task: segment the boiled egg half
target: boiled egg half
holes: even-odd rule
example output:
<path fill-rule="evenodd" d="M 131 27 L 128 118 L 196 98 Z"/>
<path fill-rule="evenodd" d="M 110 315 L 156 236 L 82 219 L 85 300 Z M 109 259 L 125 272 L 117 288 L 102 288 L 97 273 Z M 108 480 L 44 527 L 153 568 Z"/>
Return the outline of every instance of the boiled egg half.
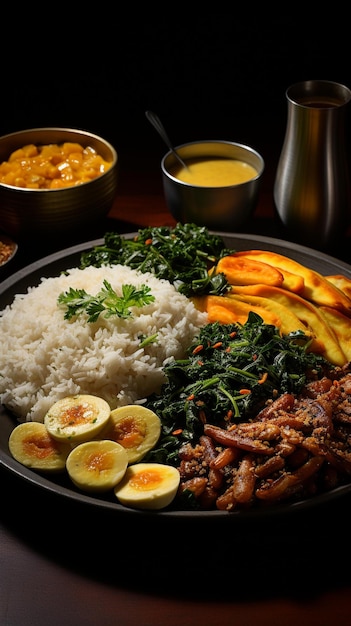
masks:
<path fill-rule="evenodd" d="M 161 422 L 158 416 L 152 411 L 147 408 L 140 405 L 127 405 L 112 410 L 107 425 L 100 434 L 100 438 L 112 439 L 124 447 L 128 456 L 128 460 L 129 464 L 135 463 L 141 460 L 155 445 L 160 437 L 161 429 Z"/>
<path fill-rule="evenodd" d="M 176 495 L 180 481 L 180 476 L 179 472 L 175 467 L 167 465 L 155 463 L 142 463 L 142 462 L 128 467 L 124 476 L 114 489 L 115 495 L 120 503 L 133 508 L 144 509 L 162 509 L 168 506 L 172 502 Z"/>
<path fill-rule="evenodd" d="M 126 471 L 128 463 L 128 458 L 125 449 L 119 444 L 110 440 L 99 440 L 81 443 L 74 447 L 68 456 L 66 463 L 67 471 L 73 483 L 80 489 L 84 491 L 95 492 L 103 492 L 114 488 L 118 482 L 122 479 Z"/>
<path fill-rule="evenodd" d="M 53 438 L 59 441 L 68 441 L 73 444 L 88 441 L 98 434 L 109 420 L 111 410 L 109 404 L 103 399 L 94 395 L 85 394 L 71 395 L 56 401 L 46 414 L 44 418 L 44 423 L 48 431 Z"/>
<path fill-rule="evenodd" d="M 43 423 L 35 422 L 24 422 L 15 427 L 11 433 L 9 439 L 9 449 L 12 455 L 18 462 L 27 467 L 36 470 L 48 472 L 60 472 L 65 470 L 66 460 L 71 450 L 71 446 L 64 442 L 60 442 L 54 439 L 47 430 Z"/>

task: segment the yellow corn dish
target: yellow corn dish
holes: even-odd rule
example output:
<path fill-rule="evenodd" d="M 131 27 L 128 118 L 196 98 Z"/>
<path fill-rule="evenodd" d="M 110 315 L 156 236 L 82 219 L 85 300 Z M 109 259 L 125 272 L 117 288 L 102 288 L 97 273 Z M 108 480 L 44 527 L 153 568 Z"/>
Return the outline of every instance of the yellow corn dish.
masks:
<path fill-rule="evenodd" d="M 91 146 L 84 147 L 78 143 L 72 142 L 66 142 L 62 144 L 52 144 L 39 146 L 29 144 L 12 152 L 8 160 L 0 163 L 0 183 L 17 187 L 33 189 L 56 189 L 78 185 L 89 181 L 101 175 L 109 169 L 112 164 L 104 160 Z"/>

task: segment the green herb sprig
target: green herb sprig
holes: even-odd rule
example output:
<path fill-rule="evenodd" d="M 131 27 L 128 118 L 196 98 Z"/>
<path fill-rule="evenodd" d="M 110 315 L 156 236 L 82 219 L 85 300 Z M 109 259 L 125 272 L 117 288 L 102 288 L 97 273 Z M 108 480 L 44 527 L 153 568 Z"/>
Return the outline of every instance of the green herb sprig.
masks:
<path fill-rule="evenodd" d="M 143 285 L 139 288 L 129 284 L 122 285 L 122 295 L 118 296 L 108 281 L 104 280 L 102 289 L 94 296 L 90 295 L 83 289 L 76 289 L 71 287 L 68 291 L 59 294 L 58 299 L 58 305 L 66 307 L 64 318 L 68 320 L 83 313 L 88 314 L 88 322 L 92 323 L 97 321 L 100 315 L 108 318 L 115 316 L 126 319 L 132 316 L 131 307 L 141 307 L 154 301 L 155 299 L 148 286 Z"/>

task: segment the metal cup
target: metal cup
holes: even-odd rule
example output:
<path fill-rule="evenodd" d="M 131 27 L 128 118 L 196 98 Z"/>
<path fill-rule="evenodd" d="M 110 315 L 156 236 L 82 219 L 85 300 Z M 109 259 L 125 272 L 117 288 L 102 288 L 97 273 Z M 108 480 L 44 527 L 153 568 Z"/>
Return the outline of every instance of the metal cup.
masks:
<path fill-rule="evenodd" d="M 336 82 L 315 80 L 298 83 L 289 87 L 286 92 L 288 114 L 285 138 L 277 169 L 274 187 L 274 200 L 277 212 L 282 222 L 296 239 L 301 243 L 322 249 L 334 246 L 340 238 L 344 236 L 350 220 L 351 208 L 351 199 L 348 154 L 345 129 L 346 113 L 351 97 L 350 88 Z"/>

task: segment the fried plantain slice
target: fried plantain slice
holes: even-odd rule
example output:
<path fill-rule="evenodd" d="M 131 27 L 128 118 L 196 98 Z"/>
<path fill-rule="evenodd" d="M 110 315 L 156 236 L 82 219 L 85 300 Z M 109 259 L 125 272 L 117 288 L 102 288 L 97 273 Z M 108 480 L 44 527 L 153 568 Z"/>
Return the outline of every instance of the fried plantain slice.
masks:
<path fill-rule="evenodd" d="M 302 276 L 304 280 L 304 287 L 300 295 L 312 302 L 321 306 L 328 306 L 334 308 L 351 317 L 351 299 L 333 283 L 319 273 L 290 258 L 275 252 L 255 249 L 244 251 L 239 251 L 234 254 L 239 256 L 254 260 L 259 260 L 268 264 L 271 264 L 280 271 L 284 270 Z"/>
<path fill-rule="evenodd" d="M 320 307 L 319 312 L 324 318 L 326 322 L 334 331 L 340 346 L 346 356 L 347 360 L 351 362 L 351 319 L 339 311 L 330 307 Z"/>
<path fill-rule="evenodd" d="M 278 268 L 271 264 L 262 260 L 247 257 L 238 253 L 223 257 L 211 271 L 217 273 L 222 272 L 226 277 L 229 283 L 235 285 L 255 284 L 260 283 L 283 287 L 296 293 L 301 293 L 304 288 L 304 280 L 301 275 L 292 273 L 284 268 Z"/>
<path fill-rule="evenodd" d="M 342 291 L 345 295 L 351 299 L 351 279 L 345 276 L 346 275 L 333 275 L 325 276 L 326 279 L 330 282 L 336 287 Z"/>
<path fill-rule="evenodd" d="M 259 296 L 268 300 L 274 301 L 283 305 L 296 315 L 300 321 L 304 324 L 306 329 L 312 329 L 314 336 L 319 343 L 325 347 L 322 353 L 331 363 L 342 366 L 347 362 L 347 358 L 339 344 L 338 340 L 334 331 L 328 324 L 316 305 L 298 295 L 281 288 L 264 285 L 251 285 L 247 286 L 233 286 L 227 297 L 234 298 L 238 296 Z"/>
<path fill-rule="evenodd" d="M 195 305 L 199 310 L 207 312 L 209 324 L 217 321 L 223 324 L 230 323 L 237 323 L 244 324 L 247 320 L 250 311 L 253 311 L 260 315 L 265 323 L 277 326 L 280 324 L 280 319 L 277 314 L 262 307 L 258 306 L 253 306 L 247 303 L 224 296 L 209 295 L 207 296 L 196 297 L 192 299 Z"/>
<path fill-rule="evenodd" d="M 274 267 L 264 262 L 237 256 L 236 254 L 231 254 L 220 259 L 215 269 L 216 273 L 223 273 L 230 284 L 235 285 L 247 285 L 261 283 L 279 287 L 283 285 L 284 278 L 282 273 Z"/>
<path fill-rule="evenodd" d="M 244 324 L 247 320 L 250 310 L 260 315 L 265 323 L 273 325 L 280 329 L 281 334 L 286 335 L 297 330 L 302 331 L 312 340 L 310 350 L 321 354 L 326 350 L 324 344 L 316 338 L 311 328 L 310 328 L 298 318 L 296 314 L 287 307 L 278 302 L 262 297 L 247 295 L 233 295 L 229 294 L 228 296 L 206 296 L 201 298 L 197 298 L 194 304 L 203 311 L 207 311 L 208 315 L 208 319 L 210 323 L 217 321 L 221 323 L 237 323 Z"/>

